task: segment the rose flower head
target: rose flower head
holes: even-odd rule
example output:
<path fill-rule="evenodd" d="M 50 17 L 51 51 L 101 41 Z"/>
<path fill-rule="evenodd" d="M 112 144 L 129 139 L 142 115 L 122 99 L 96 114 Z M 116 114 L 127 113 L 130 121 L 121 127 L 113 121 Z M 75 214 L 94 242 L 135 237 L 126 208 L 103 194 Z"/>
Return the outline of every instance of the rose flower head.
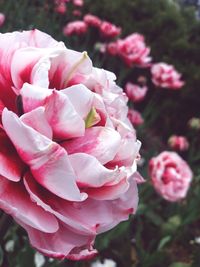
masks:
<path fill-rule="evenodd" d="M 152 158 L 149 163 L 149 171 L 152 183 L 156 191 L 165 199 L 169 201 L 174 202 L 178 201 L 186 197 L 189 188 L 192 180 L 193 173 L 188 165 L 176 152 L 172 152 L 164 151 L 157 156 Z"/>
<path fill-rule="evenodd" d="M 181 74 L 177 72 L 173 66 L 165 63 L 157 63 L 152 65 L 151 70 L 152 77 L 152 81 L 156 86 L 164 88 L 175 89 L 180 89 L 184 84 L 183 80 L 182 82 L 181 79 Z"/>
<path fill-rule="evenodd" d="M 184 151 L 188 150 L 189 146 L 189 143 L 186 137 L 182 136 L 173 135 L 169 138 L 168 142 L 169 146 L 173 149 L 179 151 Z"/>
<path fill-rule="evenodd" d="M 93 67 L 92 63 L 86 52 L 81 53 L 73 50 L 67 49 L 63 43 L 56 41 L 48 35 L 37 30 L 0 34 L 0 50 L 1 54 L 0 69 L 0 193 L 0 208 L 13 217 L 15 221 L 27 231 L 30 242 L 39 252 L 47 256 L 62 259 L 66 258 L 74 260 L 86 259 L 96 255 L 97 251 L 93 248 L 96 235 L 111 229 L 120 222 L 128 219 L 129 215 L 136 212 L 138 201 L 136 163 L 141 143 L 136 139 L 135 131 L 128 118 L 127 98 L 122 89 L 116 85 L 114 74 L 105 70 Z"/>

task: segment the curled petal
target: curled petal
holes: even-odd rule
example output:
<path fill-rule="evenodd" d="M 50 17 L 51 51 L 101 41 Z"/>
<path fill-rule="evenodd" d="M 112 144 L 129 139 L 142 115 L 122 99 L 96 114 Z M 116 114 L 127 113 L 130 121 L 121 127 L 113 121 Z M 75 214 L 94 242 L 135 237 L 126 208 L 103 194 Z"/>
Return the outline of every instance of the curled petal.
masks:
<path fill-rule="evenodd" d="M 60 139 L 64 139 L 74 137 L 78 137 L 84 135 L 85 128 L 85 124 L 83 119 L 78 114 L 69 100 L 68 97 L 61 93 L 54 90 L 51 95 L 46 101 L 45 108 L 45 112 L 47 119 L 53 130 L 54 137 Z"/>
<path fill-rule="evenodd" d="M 55 233 L 58 229 L 58 223 L 55 217 L 50 213 L 49 213 L 38 206 L 30 199 L 30 197 L 21 183 L 15 183 L 11 182 L 4 178 L 5 177 L 0 176 L 0 208 L 15 218 L 20 220 L 24 223 L 34 228 L 47 233 Z"/>
<path fill-rule="evenodd" d="M 65 199 L 77 201 L 82 201 L 86 196 L 85 194 L 81 194 L 76 184 L 75 180 L 76 178 L 73 170 L 69 162 L 67 152 L 60 146 L 43 135 L 36 131 L 32 128 L 24 124 L 14 113 L 4 109 L 2 116 L 3 125 L 6 132 L 16 148 L 20 156 L 26 164 L 28 164 L 35 179 L 42 185 L 50 191 L 59 196 Z"/>
<path fill-rule="evenodd" d="M 71 231 L 66 225 L 62 224 L 59 225 L 59 230 L 56 232 L 51 234 L 47 234 L 41 231 L 36 230 L 33 228 L 25 224 L 18 220 L 18 223 L 24 227 L 28 233 L 29 238 L 32 246 L 45 255 L 49 257 L 53 257 L 55 258 L 62 259 L 66 258 L 75 260 L 86 259 L 90 258 L 96 255 L 97 251 L 92 248 L 93 241 L 95 236 L 89 235 L 81 235 Z"/>
<path fill-rule="evenodd" d="M 0 133 L 0 175 L 1 175 L 12 181 L 17 182 L 20 180 L 25 167 L 24 163 L 21 160 L 17 154 L 17 153 L 13 145 L 10 141 L 6 135 L 2 130 Z"/>
<path fill-rule="evenodd" d="M 66 149 L 69 154 L 78 153 L 86 153 L 95 157 L 103 164 L 104 164 L 112 160 L 115 156 L 119 148 L 121 138 L 120 137 L 119 133 L 113 129 L 109 127 L 102 127 L 98 126 L 100 127 L 95 127 L 89 128 L 85 130 L 85 135 L 82 137 L 67 141 L 62 143 L 62 146 Z"/>
<path fill-rule="evenodd" d="M 51 128 L 49 124 L 45 115 L 45 108 L 43 107 L 39 107 L 35 109 L 22 115 L 20 118 L 22 122 L 36 130 L 38 132 L 50 139 L 52 139 L 53 135 L 52 129 Z"/>
<path fill-rule="evenodd" d="M 106 168 L 94 157 L 84 153 L 75 153 L 71 155 L 69 155 L 69 159 L 72 166 L 77 176 L 77 183 L 78 183 L 80 187 L 93 187 L 97 188 L 107 184 L 120 182 L 119 181 L 125 176 L 125 173 L 117 169 L 117 168 L 113 170 L 110 170 Z"/>

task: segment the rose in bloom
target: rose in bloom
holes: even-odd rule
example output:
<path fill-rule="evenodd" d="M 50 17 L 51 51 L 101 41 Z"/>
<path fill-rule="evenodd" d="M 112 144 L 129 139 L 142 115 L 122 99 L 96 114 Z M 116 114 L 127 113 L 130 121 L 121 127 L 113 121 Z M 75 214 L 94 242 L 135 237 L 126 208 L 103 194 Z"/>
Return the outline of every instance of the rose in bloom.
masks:
<path fill-rule="evenodd" d="M 101 19 L 94 15 L 90 14 L 86 14 L 83 19 L 85 23 L 86 23 L 90 26 L 99 28 L 97 27 L 99 27 L 101 23 Z"/>
<path fill-rule="evenodd" d="M 141 113 L 135 110 L 131 109 L 129 109 L 128 112 L 128 117 L 131 122 L 134 126 L 138 126 L 144 123 L 144 119 L 142 117 Z"/>
<path fill-rule="evenodd" d="M 174 202 L 178 201 L 186 197 L 193 175 L 191 170 L 187 163 L 180 157 L 177 153 L 173 152 L 164 151 L 156 157 L 152 158 L 149 163 L 149 170 L 152 182 L 154 187 L 159 194 L 165 199 L 169 201 Z"/>
<path fill-rule="evenodd" d="M 4 23 L 5 19 L 5 15 L 2 13 L 0 13 L 0 25 L 1 27 Z"/>
<path fill-rule="evenodd" d="M 78 21 L 69 22 L 63 29 L 63 33 L 65 36 L 69 36 L 74 34 L 77 35 L 81 35 L 86 33 L 88 28 L 87 24 L 83 21 L 82 21 L 76 20 Z"/>
<path fill-rule="evenodd" d="M 184 151 L 188 150 L 189 146 L 189 143 L 186 137 L 182 136 L 179 136 L 173 135 L 169 138 L 168 142 L 169 146 L 173 149 L 180 151 Z"/>
<path fill-rule="evenodd" d="M 126 220 L 128 216 L 136 211 L 138 200 L 136 180 L 138 176 L 136 165 L 140 143 L 136 138 L 135 131 L 127 117 L 127 98 L 122 89 L 117 86 L 115 82 L 116 77 L 113 73 L 94 67 L 86 52 L 81 53 L 67 49 L 62 42 L 57 42 L 48 35 L 37 30 L 0 34 L 0 51 L 1 55 L 0 70 L 0 208 L 10 215 L 27 231 L 31 244 L 41 253 L 51 257 L 64 258 L 77 260 L 94 256 L 97 252 L 93 247 L 96 235 L 112 228 L 120 222 Z"/>
<path fill-rule="evenodd" d="M 181 74 L 177 72 L 173 66 L 165 63 L 156 63 L 158 64 L 153 64 L 151 68 L 152 80 L 153 83 L 157 86 L 165 88 L 176 89 L 180 89 L 184 84 L 184 82 L 180 80 L 181 76 Z"/>
<path fill-rule="evenodd" d="M 126 39 L 121 39 L 117 40 L 118 54 L 129 67 L 133 65 L 138 65 L 143 67 L 148 66 L 150 61 L 151 61 L 151 57 L 149 57 L 150 49 L 150 48 L 146 46 L 145 42 L 144 37 L 143 35 L 137 33 L 133 33 L 125 38 Z"/>
<path fill-rule="evenodd" d="M 121 32 L 121 28 L 109 22 L 105 21 L 104 21 L 100 24 L 99 29 L 99 30 L 102 36 L 106 38 L 113 38 L 119 36 Z"/>
<path fill-rule="evenodd" d="M 134 102 L 139 102 L 143 100 L 147 92 L 148 88 L 145 86 L 143 86 L 141 87 L 130 82 L 129 82 L 127 83 L 126 83 L 125 87 L 125 91 L 129 99 L 130 100 Z"/>
<path fill-rule="evenodd" d="M 58 4 L 57 4 L 55 8 L 55 10 L 57 13 L 64 14 L 66 13 L 67 9 L 66 3 L 62 2 Z"/>

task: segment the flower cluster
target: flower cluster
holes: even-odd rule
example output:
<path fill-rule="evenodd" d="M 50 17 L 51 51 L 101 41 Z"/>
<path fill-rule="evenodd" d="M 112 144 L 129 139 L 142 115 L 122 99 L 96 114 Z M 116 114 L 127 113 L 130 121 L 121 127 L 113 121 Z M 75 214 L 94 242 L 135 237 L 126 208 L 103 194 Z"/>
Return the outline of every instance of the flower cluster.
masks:
<path fill-rule="evenodd" d="M 1 117 L 0 126 L 0 141 L 1 145 L 0 156 L 0 208 L 10 215 L 27 231 L 31 244 L 42 253 L 51 257 L 74 259 L 78 260 L 91 257 L 97 253 L 93 246 L 96 235 L 112 228 L 120 222 L 126 220 L 130 214 L 135 213 L 138 204 L 136 162 L 140 146 L 140 142 L 136 138 L 135 131 L 128 118 L 127 98 L 122 89 L 115 84 L 115 74 L 102 69 L 94 68 L 91 61 L 86 52 L 81 53 L 67 49 L 63 43 L 56 41 L 48 35 L 37 30 L 0 34 L 0 50 L 1 54 L 0 69 L 0 113 Z"/>

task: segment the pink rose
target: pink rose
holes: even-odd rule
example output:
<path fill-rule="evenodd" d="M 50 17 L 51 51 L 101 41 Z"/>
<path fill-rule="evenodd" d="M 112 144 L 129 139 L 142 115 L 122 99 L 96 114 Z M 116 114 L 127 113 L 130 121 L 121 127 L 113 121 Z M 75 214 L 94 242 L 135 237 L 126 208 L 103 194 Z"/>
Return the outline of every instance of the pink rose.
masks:
<path fill-rule="evenodd" d="M 181 76 L 182 75 L 178 73 L 172 65 L 169 65 L 165 63 L 156 63 L 158 64 L 153 64 L 151 68 L 152 80 L 153 83 L 157 86 L 165 88 L 176 89 L 180 89 L 184 84 L 184 82 L 180 80 Z"/>
<path fill-rule="evenodd" d="M 133 65 L 138 65 L 142 67 L 144 67 L 148 66 L 150 61 L 151 61 L 151 57 L 149 57 L 150 49 L 150 48 L 146 46 L 143 35 L 137 33 L 133 33 L 124 39 L 120 39 L 117 41 L 118 51 L 119 56 L 123 59 L 126 64 L 130 67 Z"/>
<path fill-rule="evenodd" d="M 105 21 L 104 21 L 100 24 L 99 29 L 99 30 L 102 36 L 106 38 L 113 38 L 119 36 L 121 32 L 121 28 L 109 22 Z"/>
<path fill-rule="evenodd" d="M 69 36 L 74 34 L 79 35 L 85 34 L 86 33 L 88 28 L 87 24 L 83 21 L 82 21 L 76 20 L 78 21 L 69 22 L 63 29 L 63 33 L 65 36 Z"/>
<path fill-rule="evenodd" d="M 0 208 L 13 217 L 27 232 L 32 246 L 47 256 L 77 260 L 93 257 L 97 252 L 93 247 L 96 235 L 112 228 L 120 222 L 126 220 L 137 208 L 138 198 L 136 182 L 139 176 L 136 170 L 136 164 L 140 143 L 136 138 L 135 131 L 127 117 L 127 98 L 120 87 L 116 86 L 114 74 L 102 69 L 94 68 L 86 52 L 82 53 L 67 49 L 63 43 L 56 41 L 48 35 L 37 30 L 0 34 L 0 49 L 1 56 L 0 67 L 0 160 Z"/>
<path fill-rule="evenodd" d="M 101 19 L 94 15 L 90 14 L 86 14 L 83 19 L 85 23 L 86 23 L 90 26 L 97 27 L 99 27 L 101 23 Z"/>
<path fill-rule="evenodd" d="M 4 24 L 5 20 L 5 15 L 2 13 L 0 13 L 0 27 Z"/>
<path fill-rule="evenodd" d="M 189 146 L 189 143 L 187 139 L 185 138 L 187 137 L 182 136 L 178 136 L 174 135 L 170 137 L 168 141 L 169 146 L 173 149 L 180 151 L 184 151 L 188 150 Z"/>
<path fill-rule="evenodd" d="M 143 100 L 144 99 L 148 89 L 146 86 L 143 86 L 141 87 L 130 82 L 129 82 L 127 83 L 126 83 L 125 87 L 125 91 L 129 99 L 130 100 L 134 102 L 139 102 Z"/>
<path fill-rule="evenodd" d="M 60 3 L 57 5 L 56 4 L 55 10 L 57 13 L 64 14 L 66 13 L 67 9 L 66 3 L 62 2 Z"/>
<path fill-rule="evenodd" d="M 156 157 L 152 158 L 149 163 L 149 169 L 152 182 L 154 187 L 159 194 L 165 199 L 169 201 L 174 202 L 178 201 L 186 197 L 193 175 L 191 170 L 187 163 L 180 157 L 177 153 L 173 152 L 164 151 Z"/>
<path fill-rule="evenodd" d="M 144 119 L 142 117 L 141 113 L 135 110 L 131 109 L 129 109 L 128 113 L 128 117 L 131 122 L 135 127 L 140 125 L 144 123 Z"/>

